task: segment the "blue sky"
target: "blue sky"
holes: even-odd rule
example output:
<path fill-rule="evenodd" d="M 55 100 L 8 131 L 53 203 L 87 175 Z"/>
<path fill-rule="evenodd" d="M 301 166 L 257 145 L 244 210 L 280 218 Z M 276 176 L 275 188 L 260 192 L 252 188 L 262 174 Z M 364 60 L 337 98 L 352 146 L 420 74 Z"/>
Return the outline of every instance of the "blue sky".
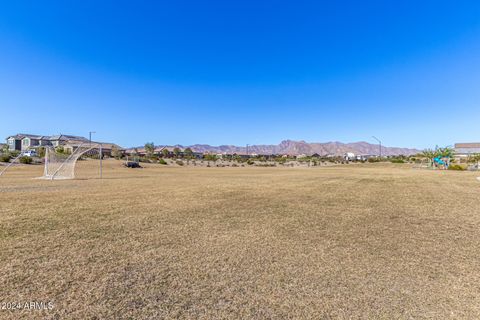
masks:
<path fill-rule="evenodd" d="M 0 137 L 19 132 L 45 134 L 69 133 L 83 135 L 95 130 L 97 139 L 132 147 L 152 140 L 156 144 L 273 144 L 285 139 L 304 140 L 313 142 L 336 141 L 373 141 L 372 135 L 380 137 L 385 145 L 421 148 L 480 140 L 480 3 L 475 1 L 123 1 L 1 1 L 0 13 Z"/>

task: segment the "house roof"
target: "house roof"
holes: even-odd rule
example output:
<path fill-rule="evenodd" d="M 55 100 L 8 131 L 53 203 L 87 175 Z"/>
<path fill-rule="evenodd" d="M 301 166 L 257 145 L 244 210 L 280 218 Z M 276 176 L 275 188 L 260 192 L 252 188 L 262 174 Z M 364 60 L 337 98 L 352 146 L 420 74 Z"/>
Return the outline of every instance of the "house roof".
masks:
<path fill-rule="evenodd" d="M 88 139 L 80 136 L 68 135 L 64 135 L 64 134 L 49 136 L 31 134 L 19 133 L 18 134 L 11 136 L 7 137 L 7 139 L 12 138 L 19 140 L 26 138 L 37 139 L 42 140 L 40 139 L 51 140 L 60 140 L 65 141 L 70 140 L 89 141 Z"/>
<path fill-rule="evenodd" d="M 458 148 L 480 148 L 480 143 L 456 143 L 455 146 L 456 150 Z"/>
<path fill-rule="evenodd" d="M 64 146 L 78 147 L 82 145 L 88 146 L 89 142 L 90 141 L 76 140 L 67 140 Z M 92 144 L 101 144 L 102 148 L 107 149 L 109 149 L 116 148 L 120 150 L 125 150 L 122 147 L 117 145 L 118 144 L 110 143 L 98 142 L 92 141 Z"/>
<path fill-rule="evenodd" d="M 27 138 L 38 139 L 43 136 L 41 136 L 32 134 L 30 134 L 18 133 L 18 134 L 11 136 L 7 137 L 7 139 L 14 138 L 17 140 L 22 140 L 20 139 Z"/>
<path fill-rule="evenodd" d="M 60 140 L 65 141 L 72 140 L 76 140 L 86 142 L 84 141 L 89 141 L 89 139 L 80 136 L 68 135 L 61 134 L 59 135 L 54 135 L 49 137 L 49 140 Z"/>

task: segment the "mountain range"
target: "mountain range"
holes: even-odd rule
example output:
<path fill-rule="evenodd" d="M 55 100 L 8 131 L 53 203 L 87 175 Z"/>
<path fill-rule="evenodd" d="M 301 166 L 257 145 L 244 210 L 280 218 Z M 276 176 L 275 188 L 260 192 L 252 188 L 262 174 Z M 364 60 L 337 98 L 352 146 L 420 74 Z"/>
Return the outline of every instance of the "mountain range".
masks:
<path fill-rule="evenodd" d="M 252 145 L 248 146 L 248 154 L 279 154 L 298 155 L 302 154 L 309 155 L 315 154 L 324 155 L 343 155 L 347 152 L 352 152 L 356 154 L 367 155 L 375 155 L 379 154 L 380 149 L 378 144 L 371 144 L 367 142 L 341 143 L 342 142 L 310 143 L 303 141 L 284 140 L 279 145 Z M 171 148 L 177 147 L 183 150 L 189 146 L 195 152 L 210 153 L 247 154 L 247 146 L 239 146 L 229 145 L 213 146 L 205 144 L 196 144 L 188 146 L 176 145 L 166 147 Z M 382 155 L 411 155 L 421 152 L 420 150 L 409 148 L 388 147 L 382 146 Z"/>

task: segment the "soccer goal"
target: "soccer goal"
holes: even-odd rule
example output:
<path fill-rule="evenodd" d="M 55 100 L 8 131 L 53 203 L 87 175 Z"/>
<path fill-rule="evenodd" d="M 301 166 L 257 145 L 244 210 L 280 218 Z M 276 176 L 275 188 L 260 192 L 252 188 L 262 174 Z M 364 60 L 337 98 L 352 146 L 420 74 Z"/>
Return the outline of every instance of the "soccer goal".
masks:
<path fill-rule="evenodd" d="M 75 171 L 78 161 L 82 159 L 99 160 L 98 166 L 94 166 L 99 169 L 89 169 L 95 171 L 94 175 L 101 178 L 102 176 L 102 160 L 103 156 L 102 149 L 102 145 L 97 143 L 90 143 L 86 142 L 70 148 L 71 149 L 57 149 L 53 147 L 47 147 L 45 151 L 45 156 L 44 173 L 41 179 L 54 180 L 74 179 L 76 175 Z"/>

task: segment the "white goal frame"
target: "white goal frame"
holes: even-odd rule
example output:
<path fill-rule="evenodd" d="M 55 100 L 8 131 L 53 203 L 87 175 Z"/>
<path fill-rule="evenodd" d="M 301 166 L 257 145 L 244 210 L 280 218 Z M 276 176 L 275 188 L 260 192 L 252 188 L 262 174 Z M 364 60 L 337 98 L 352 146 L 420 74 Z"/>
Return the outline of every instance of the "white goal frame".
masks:
<path fill-rule="evenodd" d="M 99 149 L 99 159 L 100 165 L 99 176 L 101 180 L 103 174 L 102 169 L 103 168 L 102 163 L 103 154 L 102 147 L 102 143 L 82 143 L 64 160 L 56 167 L 52 167 L 49 158 L 49 153 L 53 148 L 46 148 L 45 153 L 44 173 L 42 177 L 39 177 L 39 179 L 52 180 L 60 180 L 75 179 L 75 170 L 76 164 L 78 159 L 86 153 L 90 151 L 95 149 Z M 67 168 L 67 172 L 63 174 L 58 174 Z"/>

